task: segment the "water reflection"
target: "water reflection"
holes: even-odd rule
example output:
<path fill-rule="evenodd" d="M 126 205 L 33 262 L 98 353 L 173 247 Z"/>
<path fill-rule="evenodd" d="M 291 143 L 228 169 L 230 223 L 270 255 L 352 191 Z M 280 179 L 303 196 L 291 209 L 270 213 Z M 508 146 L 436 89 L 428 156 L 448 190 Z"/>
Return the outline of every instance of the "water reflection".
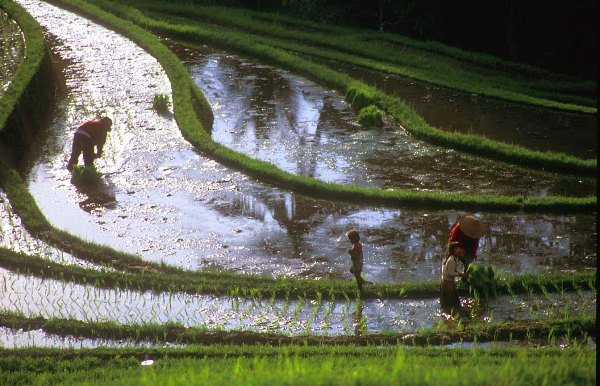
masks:
<path fill-rule="evenodd" d="M 81 182 L 75 181 L 72 177 L 71 181 L 79 193 L 85 197 L 79 204 L 80 208 L 89 213 L 97 210 L 110 209 L 114 209 L 117 207 L 117 203 L 115 193 L 116 188 L 108 176 L 102 178 L 100 177 L 92 181 L 85 181 Z"/>
<path fill-rule="evenodd" d="M 372 187 L 399 188 L 428 191 L 441 190 L 458 192 L 534 196 L 561 195 L 585 196 L 595 194 L 596 179 L 581 179 L 539 172 L 462 154 L 448 149 L 435 147 L 415 139 L 389 118 L 382 130 L 364 130 L 356 123 L 356 115 L 337 93 L 323 88 L 305 79 L 254 61 L 200 47 L 193 47 L 169 41 L 170 46 L 185 62 L 196 83 L 204 90 L 215 112 L 215 120 L 212 134 L 215 141 L 256 158 L 268 161 L 289 172 L 332 182 Z"/>
<path fill-rule="evenodd" d="M 365 277 L 374 283 L 439 279 L 442 253 L 451 225 L 463 212 L 447 210 L 392 209 L 309 198 L 264 184 L 200 155 L 184 140 L 172 117 L 157 115 L 150 107 L 154 93 L 170 93 L 170 83 L 155 59 L 127 40 L 84 19 L 41 2 L 27 0 L 27 8 L 56 39 L 48 39 L 55 57 L 63 60 L 67 91 L 34 148 L 26 172 L 29 190 L 52 225 L 83 238 L 142 256 L 146 260 L 165 262 L 190 269 L 221 268 L 239 272 L 316 278 L 333 277 L 353 280 L 348 269 L 346 230 L 358 227 L 365 247 Z M 319 142 L 318 151 L 308 152 L 310 162 L 303 164 L 303 145 L 289 151 L 290 164 L 318 174 L 329 167 L 319 157 L 351 161 L 352 178 L 370 176 L 350 149 L 339 158 L 334 151 L 340 138 L 350 141 L 376 133 L 358 131 L 352 113 L 338 95 L 292 75 L 226 55 L 217 55 L 214 70 L 217 75 L 206 85 L 208 94 L 227 97 L 214 106 L 221 133 L 235 142 L 237 137 L 225 129 L 228 121 L 231 129 L 247 129 L 236 120 L 249 119 L 251 130 L 244 133 L 249 149 L 281 155 L 280 147 L 304 137 L 307 143 Z M 481 241 L 480 261 L 512 273 L 596 269 L 596 215 L 552 215 L 482 212 L 477 214 L 493 225 L 489 237 Z M 88 197 L 72 185 L 65 167 L 74 126 L 99 111 L 109 112 L 114 122 L 103 157 L 95 163 L 108 180 L 106 188 L 117 204 L 96 206 L 94 211 L 87 213 L 78 205 Z M 220 59 L 241 65 L 245 81 L 284 85 L 264 92 L 272 99 L 259 104 L 247 96 L 251 91 L 236 79 L 238 71 L 221 65 Z M 408 152 L 407 163 L 421 147 L 426 152 L 448 153 L 410 140 L 399 140 L 397 131 L 390 131 L 390 140 Z M 494 192 L 512 188 L 493 174 L 484 183 Z M 94 53 L 106 48 L 112 52 L 110 60 L 94 60 Z M 427 187 L 429 177 L 415 172 L 412 178 Z M 386 142 L 365 140 L 371 153 Z M 483 163 L 482 168 L 504 169 L 505 165 Z M 267 110 L 255 119 L 245 111 Z M 336 164 L 331 173 L 341 174 L 346 168 Z M 277 117 L 283 124 L 275 129 L 269 122 Z M 199 61 L 209 66 L 209 56 Z M 437 181 L 446 184 L 447 175 Z M 526 179 L 517 184 L 532 183 Z"/>
<path fill-rule="evenodd" d="M 31 277 L 0 269 L 0 280 L 5 288 L 10 289 L 6 296 L 0 297 L 0 310 L 22 313 L 25 317 L 62 318 L 74 319 L 87 322 L 112 321 L 121 324 L 154 324 L 179 323 L 186 327 L 215 328 L 226 330 L 243 330 L 286 333 L 295 335 L 309 333 L 333 335 L 357 335 L 387 331 L 403 332 L 435 327 L 442 322 L 438 299 L 404 300 L 377 299 L 365 301 L 346 299 L 334 299 L 312 300 L 303 298 L 277 300 L 266 297 L 247 299 L 231 296 L 191 295 L 174 292 L 168 293 L 159 293 L 97 288 L 91 286 Z M 486 323 L 499 323 L 511 320 L 530 320 L 566 317 L 570 315 L 590 316 L 596 314 L 596 295 L 592 293 L 583 291 L 579 293 L 573 293 L 510 297 L 504 296 L 490 301 L 489 305 L 474 321 Z"/>
<path fill-rule="evenodd" d="M 84 348 L 111 347 L 134 347 L 138 348 L 159 347 L 183 347 L 183 345 L 178 345 L 167 343 L 162 343 L 158 344 L 150 342 L 127 340 L 95 339 L 82 338 L 73 336 L 62 336 L 46 333 L 41 330 L 32 330 L 26 331 L 7 328 L 0 326 L 0 347 L 9 348 L 53 347 L 73 349 Z"/>
<path fill-rule="evenodd" d="M 336 69 L 401 98 L 429 123 L 434 126 L 449 131 L 457 131 L 465 133 L 476 133 L 502 142 L 513 143 L 535 150 L 563 152 L 582 158 L 597 158 L 597 144 L 596 115 L 569 113 L 517 104 L 473 94 L 466 94 L 432 85 L 392 75 L 369 70 L 340 63 L 335 63 Z"/>

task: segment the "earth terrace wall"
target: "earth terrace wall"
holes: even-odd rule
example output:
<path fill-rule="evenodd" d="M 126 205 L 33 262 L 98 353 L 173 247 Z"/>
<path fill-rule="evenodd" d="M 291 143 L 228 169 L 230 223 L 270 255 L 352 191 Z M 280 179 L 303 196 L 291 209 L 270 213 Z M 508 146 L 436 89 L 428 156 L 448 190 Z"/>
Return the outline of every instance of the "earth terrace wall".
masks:
<path fill-rule="evenodd" d="M 19 163 L 32 139 L 44 122 L 55 95 L 55 82 L 52 69 L 52 61 L 40 25 L 21 6 L 10 0 L 0 0 L 0 8 L 16 21 L 23 32 L 25 39 L 25 52 L 24 57 L 13 76 L 12 82 L 5 94 L 0 99 L 0 154 L 5 160 L 15 164 Z"/>
<path fill-rule="evenodd" d="M 203 94 L 194 83 L 180 60 L 150 32 L 131 21 L 122 18 L 101 8 L 109 4 L 100 0 L 93 3 L 81 0 L 51 0 L 49 2 L 85 15 L 104 25 L 121 33 L 133 40 L 157 59 L 165 70 L 172 84 L 174 115 L 178 125 L 185 138 L 206 155 L 226 165 L 237 169 L 262 181 L 309 196 L 369 204 L 402 207 L 445 208 L 510 212 L 520 211 L 589 213 L 596 209 L 596 197 L 583 198 L 563 197 L 533 198 L 490 195 L 468 195 L 443 192 L 417 192 L 406 190 L 388 190 L 373 188 L 365 188 L 328 183 L 312 178 L 294 175 L 283 171 L 270 163 L 258 160 L 232 150 L 214 142 L 209 134 L 212 123 L 212 111 Z"/>
<path fill-rule="evenodd" d="M 404 125 L 405 129 L 417 137 L 434 144 L 513 164 L 554 172 L 592 177 L 596 175 L 597 159 L 584 159 L 561 153 L 536 151 L 520 146 L 499 142 L 478 135 L 447 132 L 430 125 L 410 107 L 400 100 L 339 72 L 333 68 L 306 60 L 301 60 L 291 52 L 299 52 L 309 56 L 314 56 L 314 49 L 306 50 L 297 45 L 291 44 L 281 45 L 271 39 L 228 31 L 206 24 L 193 24 L 176 21 L 166 18 L 154 18 L 145 14 L 141 10 L 111 1 L 99 0 L 94 3 L 109 12 L 134 23 L 155 33 L 188 41 L 196 42 L 200 41 L 229 49 L 280 66 L 346 93 L 354 92 L 357 97 L 359 93 L 362 100 L 368 99 Z M 327 58 L 356 63 L 358 59 L 343 59 L 335 56 Z M 349 97 L 348 101 L 358 110 L 361 106 L 357 105 L 353 99 Z"/>

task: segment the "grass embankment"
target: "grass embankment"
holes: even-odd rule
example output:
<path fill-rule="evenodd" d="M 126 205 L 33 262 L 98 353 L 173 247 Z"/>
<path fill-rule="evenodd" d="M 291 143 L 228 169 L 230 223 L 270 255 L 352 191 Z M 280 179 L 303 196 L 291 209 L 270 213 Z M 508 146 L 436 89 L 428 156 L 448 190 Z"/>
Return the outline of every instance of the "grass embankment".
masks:
<path fill-rule="evenodd" d="M 77 266 L 59 264 L 37 256 L 31 256 L 6 249 L 0 247 L 0 266 L 6 269 L 28 275 L 103 288 L 129 290 L 199 294 L 211 294 L 227 296 L 263 299 L 275 298 L 280 299 L 299 299 L 340 300 L 352 298 L 373 299 L 436 298 L 439 294 L 439 284 L 437 280 L 420 282 L 376 283 L 365 287 L 362 294 L 358 295 L 356 285 L 352 280 L 330 279 L 313 280 L 288 277 L 273 278 L 269 276 L 240 274 L 218 271 L 186 271 L 171 267 L 154 266 L 154 270 L 138 271 L 136 265 L 124 272 L 88 269 Z M 584 273 L 562 274 L 558 273 L 542 275 L 524 274 L 498 280 L 495 290 L 496 295 L 508 294 L 512 295 L 523 294 L 595 290 L 595 272 Z"/>
<path fill-rule="evenodd" d="M 1 249 L 0 260 L 5 268 L 27 270 L 39 276 L 63 279 L 102 286 L 116 286 L 123 288 L 151 289 L 161 291 L 165 290 L 196 293 L 211 293 L 225 295 L 239 294 L 243 296 L 261 294 L 280 297 L 299 296 L 315 298 L 324 296 L 351 297 L 356 296 L 356 287 L 351 280 L 303 280 L 292 278 L 275 278 L 257 275 L 245 275 L 228 272 L 190 271 L 165 264 L 144 261 L 141 257 L 114 250 L 109 247 L 86 241 L 53 227 L 43 215 L 18 174 L 0 160 L 0 184 L 10 199 L 12 206 L 28 229 L 37 237 L 61 250 L 67 251 L 75 257 L 100 265 L 125 271 L 120 273 L 98 272 L 75 267 L 67 267 L 36 257 L 21 255 L 9 250 Z M 523 280 L 516 278 L 509 282 L 510 289 L 497 288 L 500 293 L 514 291 L 540 291 L 547 287 L 549 291 L 559 291 L 591 286 L 595 279 L 593 273 L 570 275 L 530 276 Z M 438 282 L 419 283 L 379 284 L 365 288 L 362 298 L 396 298 L 410 296 L 424 297 L 437 296 Z"/>
<path fill-rule="evenodd" d="M 375 33 L 370 31 L 332 26 L 310 24 L 307 30 L 307 24 L 299 24 L 291 18 L 281 16 L 268 18 L 261 13 L 227 7 L 193 5 L 134 0 L 128 2 L 137 8 L 153 12 L 160 12 L 160 16 L 171 15 L 201 22 L 216 24 L 260 37 L 268 36 L 273 46 L 324 59 L 330 59 L 402 76 L 470 93 L 500 98 L 514 102 L 578 112 L 596 113 L 596 99 L 590 96 L 595 93 L 595 82 L 550 73 L 533 67 L 501 60 L 490 55 L 468 52 L 455 48 L 431 42 L 421 42 L 399 35 Z"/>
<path fill-rule="evenodd" d="M 70 252 L 75 256 L 98 264 L 135 274 L 146 275 L 143 281 L 152 273 L 159 273 L 168 275 L 151 285 L 162 288 L 172 287 L 175 282 L 178 290 L 185 291 L 185 286 L 194 292 L 200 288 L 217 293 L 225 293 L 222 288 L 232 289 L 231 283 L 242 283 L 239 288 L 256 288 L 257 283 L 268 283 L 266 291 L 287 295 L 292 287 L 294 294 L 309 294 L 314 297 L 318 293 L 327 293 L 333 291 L 340 296 L 350 296 L 356 292 L 352 283 L 344 281 L 293 281 L 287 280 L 277 285 L 275 279 L 249 275 L 244 277 L 230 273 L 202 273 L 187 271 L 166 265 L 146 262 L 139 257 L 117 251 L 111 248 L 84 241 L 65 232 L 56 229 L 50 225 L 41 212 L 17 173 L 6 164 L 0 160 L 0 184 L 6 192 L 14 208 L 28 229 L 36 236 L 62 250 Z M 120 28 L 133 28 L 135 35 L 148 46 L 153 47 L 153 53 L 162 60 L 163 65 L 168 69 L 175 90 L 174 95 L 176 115 L 179 119 L 180 127 L 188 128 L 187 132 L 191 135 L 197 135 L 212 142 L 196 118 L 199 111 L 205 123 L 210 123 L 212 115 L 203 107 L 196 109 L 191 102 L 196 101 L 196 106 L 206 102 L 201 97 L 201 92 L 192 84 L 187 72 L 178 60 L 152 36 L 140 29 L 109 15 L 102 13 L 103 17 L 112 22 L 124 24 Z M 390 297 L 404 295 L 408 292 L 431 291 L 422 289 L 420 283 L 417 288 L 404 284 L 400 286 L 390 285 L 378 285 L 371 291 L 367 291 L 364 296 Z M 56 268 L 54 275 L 64 274 L 64 270 Z M 565 204 L 562 210 L 573 210 L 572 206 Z M 132 279 L 106 279 L 102 280 L 124 281 Z M 90 278 L 90 282 L 95 282 L 98 278 Z M 542 200 L 542 205 L 548 205 L 547 201 Z M 96 12 L 100 12 L 97 8 L 91 7 Z M 427 284 L 432 289 L 434 284 Z"/>
<path fill-rule="evenodd" d="M 51 62 L 41 27 L 21 6 L 12 1 L 0 0 L 0 8 L 8 15 L 17 22 L 23 34 L 26 43 L 23 56 L 11 78 L 11 83 L 0 99 L 0 157 L 13 160 L 22 156 L 36 130 L 40 127 L 54 91 L 54 85 L 51 72 Z"/>
<path fill-rule="evenodd" d="M 317 335 L 313 334 L 291 335 L 279 333 L 232 330 L 228 331 L 184 326 L 176 323 L 160 324 L 139 324 L 125 325 L 110 321 L 86 322 L 72 319 L 33 317 L 26 317 L 15 312 L 4 311 L 0 313 L 0 326 L 17 330 L 28 331 L 41 330 L 48 334 L 64 337 L 75 337 L 91 339 L 126 340 L 133 342 L 184 344 L 221 345 L 225 344 L 238 345 L 308 345 L 312 346 L 325 345 L 339 345 L 376 346 L 400 344 L 413 346 L 444 345 L 460 342 L 534 342 L 542 340 L 548 344 L 559 340 L 571 343 L 575 341 L 586 341 L 588 337 L 596 338 L 596 318 L 591 316 L 585 316 L 546 320 L 522 321 L 486 324 L 480 323 L 464 324 L 457 328 L 450 329 L 441 324 L 433 329 L 423 329 L 419 331 L 411 331 L 376 333 L 364 333 L 357 335 Z"/>
<path fill-rule="evenodd" d="M 64 350 L 33 348 L 0 351 L 0 383 L 13 385 L 28 384 L 49 384 L 180 385 L 332 385 L 336 384 L 373 385 L 512 385 L 594 385 L 596 381 L 596 351 L 583 348 L 540 348 L 536 349 L 516 348 L 479 348 L 469 349 L 382 347 L 319 347 L 291 346 L 282 347 L 262 346 L 194 346 L 182 349 L 156 348 L 141 348 Z M 150 359 L 155 360 L 151 366 L 142 366 L 141 362 Z"/>
<path fill-rule="evenodd" d="M 201 151 L 211 157 L 225 164 L 236 168 L 265 182 L 274 184 L 284 189 L 291 189 L 300 193 L 316 197 L 380 205 L 438 208 L 452 208 L 470 210 L 514 211 L 519 210 L 546 212 L 588 212 L 596 209 L 596 197 L 583 198 L 561 197 L 530 198 L 490 195 L 471 195 L 437 192 L 417 192 L 402 190 L 388 190 L 373 188 L 364 188 L 327 183 L 312 178 L 294 175 L 280 170 L 270 163 L 256 160 L 215 143 L 199 123 L 193 118 L 194 100 L 174 91 L 173 100 L 176 120 L 184 136 Z M 356 82 L 348 77 L 318 65 L 301 60 L 283 51 L 256 44 L 227 31 L 204 33 L 199 31 L 199 27 L 186 27 L 174 26 L 150 19 L 144 16 L 137 10 L 104 2 L 96 2 L 123 16 L 128 17 L 146 27 L 150 24 L 156 29 L 162 29 L 180 38 L 218 42 L 261 57 L 272 56 L 284 58 L 279 62 L 291 65 L 297 62 L 303 68 L 296 68 L 300 72 L 306 72 L 311 68 L 318 68 L 308 72 L 316 73 L 323 70 L 336 79 L 356 90 Z M 64 2 L 56 1 L 60 4 L 83 8 L 86 13 L 100 17 L 99 21 L 117 29 L 140 44 L 159 60 L 170 79 L 174 90 L 193 88 L 192 82 L 182 65 L 155 37 L 128 22 L 105 13 L 97 7 L 81 1 L 70 0 Z M 483 144 L 482 137 L 465 136 L 470 144 Z M 434 128 L 434 133 L 449 137 L 454 137 Z M 397 106 L 390 101 L 387 108 L 394 110 Z M 361 89 L 358 93 L 363 100 L 365 92 Z M 564 160 L 568 156 L 561 154 L 557 159 Z M 540 153 L 544 159 L 548 154 Z M 578 160 L 584 163 L 588 161 Z"/>
<path fill-rule="evenodd" d="M 46 52 L 44 39 L 41 28 L 37 22 L 20 6 L 12 1 L 4 0 L 0 0 L 0 9 L 5 12 L 17 22 L 23 33 L 26 41 L 24 56 L 27 60 L 22 60 L 12 78 L 11 85 L 6 92 L 0 99 L 0 135 L 4 132 L 6 128 L 7 120 L 21 100 L 25 91 L 38 71 L 43 61 Z"/>
<path fill-rule="evenodd" d="M 430 125 L 411 108 L 401 100 L 376 89 L 326 66 L 312 62 L 302 57 L 293 54 L 289 51 L 296 51 L 292 45 L 282 49 L 274 48 L 272 40 L 220 27 L 216 27 L 187 19 L 156 16 L 152 17 L 136 9 L 101 0 L 98 4 L 116 14 L 160 34 L 194 42 L 201 41 L 232 49 L 247 55 L 258 58 L 307 76 L 337 89 L 346 94 L 351 90 L 357 90 L 362 97 L 377 105 L 399 121 L 412 134 L 434 144 L 454 148 L 458 150 L 519 165 L 551 171 L 569 173 L 587 176 L 595 176 L 597 163 L 595 159 L 585 160 L 561 153 L 535 151 L 519 146 L 495 141 L 478 135 L 446 132 Z M 350 100 L 357 109 L 362 108 Z"/>

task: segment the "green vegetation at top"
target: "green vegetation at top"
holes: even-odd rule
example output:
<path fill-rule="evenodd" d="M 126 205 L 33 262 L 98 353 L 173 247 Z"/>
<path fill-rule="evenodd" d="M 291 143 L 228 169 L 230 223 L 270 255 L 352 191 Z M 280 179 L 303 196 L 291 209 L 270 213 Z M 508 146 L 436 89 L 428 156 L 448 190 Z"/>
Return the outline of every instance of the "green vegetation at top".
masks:
<path fill-rule="evenodd" d="M 40 69 L 44 59 L 47 54 L 45 42 L 42 29 L 36 21 L 19 5 L 12 1 L 6 0 L 0 0 L 0 8 L 16 21 L 23 33 L 26 42 L 24 56 L 27 60 L 22 60 L 19 64 L 17 69 L 13 75 L 11 83 L 9 87 L 0 99 L 0 135 L 4 131 L 8 120 L 16 105 L 21 101 L 23 97 L 27 97 L 27 88 Z"/>
<path fill-rule="evenodd" d="M 495 97 L 515 102 L 580 112 L 596 113 L 596 82 L 552 73 L 526 65 L 505 61 L 487 54 L 469 52 L 434 42 L 422 42 L 399 35 L 377 33 L 366 30 L 296 21 L 289 17 L 269 15 L 236 8 L 167 3 L 150 0 L 131 0 L 125 2 L 164 20 L 175 21 L 164 16 L 170 15 L 193 22 L 211 23 L 257 37 L 269 36 L 270 45 L 328 59 L 332 59 L 376 69 L 465 92 Z"/>
<path fill-rule="evenodd" d="M 390 385 L 394 384 L 426 386 L 451 385 L 508 385 L 512 386 L 549 385 L 594 385 L 596 381 L 596 351 L 580 347 L 558 348 L 481 347 L 469 348 L 405 348 L 401 346 L 365 347 L 297 346 L 192 346 L 184 348 L 108 348 L 64 350 L 42 348 L 4 349 L 0 351 L 0 385 L 62 384 L 95 385 L 101 384 L 122 385 L 271 385 Z M 151 365 L 141 365 L 144 360 L 152 360 Z"/>
<path fill-rule="evenodd" d="M 108 1 L 94 2 L 108 11 L 161 35 L 167 35 L 178 39 L 195 42 L 201 41 L 235 50 L 244 54 L 267 61 L 309 77 L 339 90 L 345 94 L 353 89 L 362 94 L 368 95 L 372 102 L 401 123 L 403 127 L 417 137 L 437 145 L 445 146 L 466 152 L 524 166 L 558 172 L 589 176 L 595 176 L 597 163 L 596 159 L 585 160 L 561 153 L 535 151 L 519 146 L 495 141 L 478 135 L 447 132 L 430 125 L 410 107 L 400 99 L 385 93 L 324 65 L 313 62 L 290 52 L 291 48 L 283 49 L 273 47 L 272 39 L 249 35 L 233 30 L 179 18 L 151 17 L 134 8 L 121 5 Z M 229 155 L 225 158 L 233 159 Z M 365 106 L 356 106 L 357 109 Z"/>
<path fill-rule="evenodd" d="M 169 98 L 169 95 L 165 94 L 155 94 L 153 98 L 152 104 L 154 109 L 158 112 L 162 114 L 167 113 L 171 105 Z"/>

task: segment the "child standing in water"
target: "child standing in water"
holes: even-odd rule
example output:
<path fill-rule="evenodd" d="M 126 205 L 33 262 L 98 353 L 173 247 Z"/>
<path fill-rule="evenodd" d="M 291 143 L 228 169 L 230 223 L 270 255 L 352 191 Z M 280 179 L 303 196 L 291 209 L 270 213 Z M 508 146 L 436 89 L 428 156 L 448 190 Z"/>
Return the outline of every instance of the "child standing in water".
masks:
<path fill-rule="evenodd" d="M 440 301 L 440 305 L 443 312 L 450 314 L 463 311 L 462 310 L 455 282 L 455 277 L 465 277 L 465 274 L 458 271 L 458 264 L 460 260 L 465 254 L 465 250 L 463 244 L 455 241 L 448 244 L 445 258 L 442 265 L 442 275 Z"/>
<path fill-rule="evenodd" d="M 359 290 L 362 291 L 363 286 L 366 282 L 361 275 L 363 267 L 364 262 L 362 245 L 360 242 L 360 235 L 356 229 L 352 229 L 347 232 L 347 236 L 352 246 L 348 251 L 352 264 L 350 271 L 355 276 Z"/>

